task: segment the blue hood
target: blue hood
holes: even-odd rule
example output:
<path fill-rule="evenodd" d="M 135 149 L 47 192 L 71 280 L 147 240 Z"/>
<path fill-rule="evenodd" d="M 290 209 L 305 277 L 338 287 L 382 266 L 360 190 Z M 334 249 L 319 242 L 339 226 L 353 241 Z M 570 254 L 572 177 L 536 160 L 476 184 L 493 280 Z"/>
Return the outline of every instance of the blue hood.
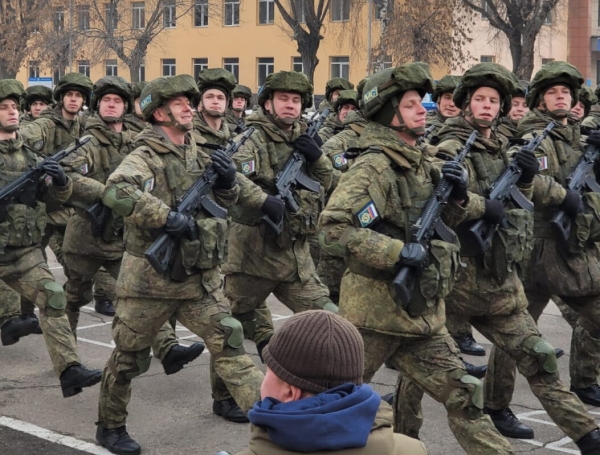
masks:
<path fill-rule="evenodd" d="M 249 420 L 253 425 L 264 428 L 267 432 L 271 441 L 282 448 L 297 452 L 331 451 L 364 447 L 366 444 L 381 402 L 380 396 L 367 385 L 357 386 L 351 383 L 347 383 L 314 396 L 293 402 L 282 403 L 272 398 L 267 398 L 256 403 L 249 413 Z"/>

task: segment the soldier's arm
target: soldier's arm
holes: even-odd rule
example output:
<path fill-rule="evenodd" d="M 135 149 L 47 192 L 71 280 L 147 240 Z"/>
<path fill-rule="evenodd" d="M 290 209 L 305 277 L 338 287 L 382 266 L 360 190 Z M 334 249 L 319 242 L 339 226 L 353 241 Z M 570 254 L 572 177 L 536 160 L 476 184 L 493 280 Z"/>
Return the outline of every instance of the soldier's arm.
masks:
<path fill-rule="evenodd" d="M 240 191 L 240 187 L 239 182 L 229 189 L 223 189 L 213 188 L 213 192 L 217 203 L 226 208 L 234 205 L 238 202 Z"/>
<path fill-rule="evenodd" d="M 66 185 L 61 187 L 57 186 L 53 183 L 49 185 L 44 197 L 43 198 L 44 202 L 46 203 L 49 210 L 53 207 L 59 207 L 67 201 L 71 196 L 73 188 L 73 182 L 68 176 Z"/>
<path fill-rule="evenodd" d="M 308 170 L 311 177 L 318 181 L 322 185 L 327 192 L 331 186 L 333 178 L 333 167 L 331 163 L 330 159 L 324 152 L 317 161 L 308 164 Z"/>
<path fill-rule="evenodd" d="M 244 207 L 254 208 L 260 210 L 268 195 L 257 185 L 239 172 L 237 175 L 237 180 L 239 188 L 239 197 L 237 201 L 237 204 Z"/>
<path fill-rule="evenodd" d="M 94 170 L 94 166 L 99 165 L 99 163 L 94 163 L 92 152 L 94 148 L 98 146 L 97 141 L 94 139 L 89 142 L 72 153 L 63 160 L 61 164 L 67 174 L 73 180 L 73 192 L 70 199 L 85 205 L 88 205 L 100 200 L 105 189 L 105 184 L 85 176 Z"/>
<path fill-rule="evenodd" d="M 124 217 L 126 221 L 137 225 L 145 229 L 161 228 L 165 225 L 168 214 L 172 208 L 150 193 L 156 179 L 154 174 L 139 152 L 134 152 L 125 158 L 113 173 L 108 178 L 105 191 L 102 200 L 104 204 L 119 215 Z"/>
<path fill-rule="evenodd" d="M 46 118 L 40 118 L 20 128 L 19 131 L 23 139 L 25 145 L 32 151 L 40 156 L 48 156 L 57 152 L 59 150 L 54 150 L 54 141 L 52 131 L 55 126 L 51 120 Z"/>

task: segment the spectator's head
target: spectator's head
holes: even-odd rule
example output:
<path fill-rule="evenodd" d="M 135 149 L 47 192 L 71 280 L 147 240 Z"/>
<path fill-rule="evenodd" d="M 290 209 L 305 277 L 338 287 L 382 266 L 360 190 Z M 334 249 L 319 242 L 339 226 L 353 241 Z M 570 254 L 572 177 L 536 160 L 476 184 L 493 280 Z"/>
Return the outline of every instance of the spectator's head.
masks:
<path fill-rule="evenodd" d="M 267 367 L 267 371 L 261 387 L 261 398 L 271 397 L 282 402 L 290 402 L 314 395 L 346 383 L 362 384 L 364 353 L 363 341 L 357 329 L 349 322 L 340 316 L 326 311 L 307 311 L 293 316 L 277 331 L 263 351 L 264 362 Z"/>

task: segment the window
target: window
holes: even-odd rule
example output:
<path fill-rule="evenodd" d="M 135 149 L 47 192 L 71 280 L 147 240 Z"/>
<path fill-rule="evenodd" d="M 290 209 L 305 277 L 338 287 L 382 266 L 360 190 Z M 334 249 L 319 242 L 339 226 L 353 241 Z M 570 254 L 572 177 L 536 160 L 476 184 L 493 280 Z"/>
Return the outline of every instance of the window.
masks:
<path fill-rule="evenodd" d="M 163 11 L 163 26 L 166 28 L 175 28 L 176 24 L 176 7 L 175 0 L 164 0 Z"/>
<path fill-rule="evenodd" d="M 118 72 L 117 61 L 116 59 L 109 59 L 105 61 L 106 72 L 106 76 L 118 76 Z"/>
<path fill-rule="evenodd" d="M 292 71 L 299 72 L 303 72 L 303 65 L 302 58 L 300 57 L 293 57 L 292 60 Z"/>
<path fill-rule="evenodd" d="M 489 5 L 487 0 L 482 0 L 482 8 L 486 13 L 489 12 Z M 482 20 L 488 21 L 488 19 L 485 14 L 481 13 L 483 14 L 481 16 Z"/>
<path fill-rule="evenodd" d="M 330 57 L 331 74 L 331 78 L 342 77 L 340 78 L 349 79 L 349 57 L 345 56 L 341 57 Z"/>
<path fill-rule="evenodd" d="M 30 79 L 35 78 L 39 78 L 40 72 L 40 66 L 39 61 L 30 61 L 29 64 L 29 77 Z"/>
<path fill-rule="evenodd" d="M 258 62 L 257 66 L 258 72 L 258 87 L 262 87 L 264 84 L 268 75 L 274 73 L 274 58 L 258 58 Z"/>
<path fill-rule="evenodd" d="M 194 27 L 204 27 L 208 26 L 208 0 L 195 0 L 194 7 Z"/>
<path fill-rule="evenodd" d="M 114 30 L 117 28 L 118 16 L 116 6 L 114 3 L 106 3 L 105 6 L 105 16 L 106 26 L 108 30 Z"/>
<path fill-rule="evenodd" d="M 392 59 L 393 58 L 389 55 L 385 55 L 380 62 L 379 59 L 378 59 L 372 63 L 372 72 L 374 73 L 380 70 L 390 68 L 393 66 Z"/>
<path fill-rule="evenodd" d="M 87 76 L 88 77 L 90 77 L 90 64 L 89 60 L 79 60 L 78 63 L 78 72 Z"/>
<path fill-rule="evenodd" d="M 61 9 L 57 9 L 54 14 L 54 31 L 59 32 L 64 30 L 64 11 L 61 7 Z"/>
<path fill-rule="evenodd" d="M 225 10 L 224 25 L 228 26 L 239 25 L 239 18 L 240 0 L 225 0 Z"/>
<path fill-rule="evenodd" d="M 90 28 L 90 15 L 89 6 L 78 6 L 77 9 L 78 29 L 82 31 L 89 30 Z"/>
<path fill-rule="evenodd" d="M 138 79 L 140 82 L 144 82 L 146 80 L 145 75 L 145 64 L 142 62 L 140 65 L 138 75 Z"/>
<path fill-rule="evenodd" d="M 145 2 L 132 2 L 132 29 L 145 29 Z"/>
<path fill-rule="evenodd" d="M 168 59 L 162 59 L 162 76 L 175 76 L 176 74 L 176 59 L 172 59 L 170 58 Z"/>
<path fill-rule="evenodd" d="M 206 58 L 194 58 L 193 61 L 193 71 L 194 79 L 197 80 L 200 72 L 208 68 L 208 59 Z"/>
<path fill-rule="evenodd" d="M 553 58 L 542 58 L 542 67 L 554 61 L 556 60 Z"/>
<path fill-rule="evenodd" d="M 259 24 L 273 24 L 274 22 L 275 5 L 274 0 L 259 0 Z"/>
<path fill-rule="evenodd" d="M 55 68 L 53 71 L 53 82 L 55 86 L 61 78 L 65 75 L 65 69 L 63 68 Z"/>
<path fill-rule="evenodd" d="M 482 55 L 481 57 L 480 55 L 480 62 L 483 63 L 494 63 L 495 61 L 495 56 L 486 55 Z"/>
<path fill-rule="evenodd" d="M 331 0 L 332 21 L 336 22 L 343 21 L 348 21 L 349 19 L 350 4 L 350 0 Z"/>
<path fill-rule="evenodd" d="M 223 61 L 223 68 L 230 72 L 235 76 L 236 80 L 239 80 L 239 58 L 224 58 Z"/>

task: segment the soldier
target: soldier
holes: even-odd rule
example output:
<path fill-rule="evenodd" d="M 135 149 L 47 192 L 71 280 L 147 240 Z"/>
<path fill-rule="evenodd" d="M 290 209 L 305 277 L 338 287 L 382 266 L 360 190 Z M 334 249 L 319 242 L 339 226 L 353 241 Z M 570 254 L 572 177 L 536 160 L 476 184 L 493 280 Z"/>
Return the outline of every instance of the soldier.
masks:
<path fill-rule="evenodd" d="M 434 125 L 438 131 L 448 118 L 453 118 L 460 114 L 460 110 L 454 103 L 452 96 L 453 92 L 460 82 L 461 76 L 446 75 L 438 81 L 432 94 L 432 100 L 437 104 L 437 109 L 427 113 L 427 126 Z"/>
<path fill-rule="evenodd" d="M 20 121 L 21 127 L 39 118 L 42 111 L 49 107 L 52 103 L 52 89 L 39 85 L 34 85 L 26 89 L 21 101 L 23 110 L 24 111 Z"/>
<path fill-rule="evenodd" d="M 415 143 L 425 133 L 426 111 L 421 103 L 424 95 L 433 89 L 433 81 L 426 64 L 412 63 L 379 72 L 369 78 L 364 87 L 363 100 L 363 114 L 369 121 L 357 143 L 360 152 L 349 170 L 343 174 L 320 219 L 324 233 L 323 248 L 332 253 L 346 258 L 348 266 L 341 283 L 340 314 L 354 324 L 362 335 L 365 347 L 365 366 L 363 382 L 368 383 L 386 359 L 447 408 L 450 429 L 468 454 L 513 454 L 509 444 L 495 429 L 490 419 L 482 413 L 482 382 L 467 374 L 444 324 L 444 299 L 454 280 L 453 272 L 459 261 L 457 245 L 436 239 L 431 241 L 431 262 L 423 245 L 409 241 L 411 226 L 418 218 L 434 190 L 433 181 L 439 181 L 440 174 L 432 161 Z M 444 220 L 452 226 L 467 218 L 476 218 L 484 212 L 481 198 L 467 195 L 468 176 L 459 163 L 447 163 L 442 170 L 443 176 L 454 184 L 451 199 L 444 209 Z M 399 306 L 390 294 L 391 282 L 401 263 L 422 269 L 413 297 L 407 306 Z"/>
<path fill-rule="evenodd" d="M 131 91 L 133 99 L 133 108 L 132 112 L 126 114 L 124 119 L 124 123 L 130 131 L 137 132 L 141 132 L 146 126 L 140 106 L 140 100 L 141 92 L 145 86 L 147 82 L 137 82 L 131 84 Z"/>
<path fill-rule="evenodd" d="M 600 128 L 600 106 L 599 102 L 600 100 L 600 84 L 598 84 L 594 92 L 596 97 L 599 101 L 593 104 L 587 117 L 582 121 L 581 126 L 582 129 L 589 133 L 589 131 Z"/>
<path fill-rule="evenodd" d="M 529 81 L 522 80 L 518 82 L 517 88 L 512 98 L 510 111 L 507 115 L 500 118 L 498 122 L 497 132 L 510 139 L 519 137 L 517 127 L 518 123 L 529 111 L 526 102 L 526 95 L 529 85 Z"/>
<path fill-rule="evenodd" d="M 232 136 L 225 118 L 225 114 L 232 92 L 236 85 L 236 79 L 230 72 L 221 68 L 211 68 L 203 70 L 199 74 L 197 84 L 201 95 L 197 108 L 197 114 L 194 118 L 194 132 L 200 134 L 211 144 L 225 144 Z"/>
<path fill-rule="evenodd" d="M 172 315 L 195 334 L 203 338 L 214 360 L 215 369 L 242 408 L 247 411 L 258 398 L 263 375 L 244 352 L 242 325 L 231 316 L 227 302 L 223 294 L 218 265 L 226 259 L 227 221 L 209 217 L 201 211 L 189 217 L 173 210 L 177 200 L 211 164 L 211 158 L 197 149 L 190 135 L 193 125 L 193 106 L 199 95 L 197 87 L 191 76 L 161 77 L 149 83 L 142 92 L 141 105 L 145 120 L 151 124 L 136 137 L 136 149 L 124 159 L 107 181 L 102 202 L 126 220 L 125 251 L 121 265 L 129 272 L 119 276 L 117 313 L 113 323 L 113 336 L 116 346 L 104 370 L 100 397 L 97 441 L 114 453 L 140 454 L 140 447 L 127 433 L 125 423 L 132 379 L 144 373 L 149 367 L 151 344 L 161 328 Z M 229 158 L 221 152 L 214 152 L 212 162 L 219 176 L 211 194 L 217 203 L 227 207 L 236 202 L 238 194 L 235 168 Z M 180 241 L 179 253 L 165 275 L 159 275 L 145 258 L 144 253 L 153 243 L 155 229 L 161 229 Z"/>
<path fill-rule="evenodd" d="M 319 104 L 318 109 L 319 112 L 323 111 L 326 107 L 333 111 L 333 104 L 339 95 L 339 92 L 343 90 L 353 90 L 355 85 L 346 79 L 339 77 L 336 78 L 333 78 L 326 82 L 325 95 L 325 99 Z"/>
<path fill-rule="evenodd" d="M 351 90 L 342 90 L 333 104 L 333 111 L 335 115 L 328 117 L 321 128 L 318 133 L 321 140 L 324 142 L 326 141 L 341 131 L 344 127 L 343 121 L 350 112 L 359 110 L 358 101 L 358 96 L 357 91 Z"/>
<path fill-rule="evenodd" d="M 246 109 L 251 106 L 252 92 L 249 87 L 242 85 L 237 85 L 233 90 L 230 103 L 225 118 L 228 124 L 230 131 L 237 133 L 243 132 L 244 128 L 246 113 Z"/>
<path fill-rule="evenodd" d="M 313 88 L 303 73 L 281 71 L 268 76 L 258 99 L 259 109 L 247 117 L 246 126 L 257 128 L 250 138 L 233 157 L 240 171 L 263 190 L 264 203 L 261 210 L 239 205 L 232 210 L 233 220 L 230 238 L 229 260 L 222 269 L 225 275 L 225 292 L 231 302 L 233 315 L 243 323 L 246 336 L 256 342 L 259 356 L 273 334 L 273 324 L 265 299 L 272 293 L 294 313 L 311 309 L 324 309 L 337 312 L 337 306 L 330 301 L 327 288 L 319 279 L 309 252 L 307 236 L 315 234 L 317 219 L 324 194 L 331 184 L 332 170 L 330 161 L 321 151 L 312 138 L 305 134 L 306 125 L 300 121 L 302 111 L 311 105 Z M 304 156 L 307 164 L 303 167 L 308 176 L 322 185 L 321 194 L 298 189 L 293 194 L 301 208 L 297 213 L 284 212 L 283 200 L 275 196 L 274 179 L 290 157 L 294 149 Z M 283 220 L 283 229 L 279 236 L 261 221 L 264 212 L 277 222 Z"/>
<path fill-rule="evenodd" d="M 557 295 L 569 306 L 579 314 L 579 333 L 573 337 L 574 343 L 570 364 L 571 376 L 571 390 L 585 403 L 600 406 L 600 388 L 597 383 L 600 363 L 600 249 L 597 243 L 590 241 L 586 243 L 585 233 L 596 210 L 591 199 L 584 197 L 585 205 L 577 194 L 560 188 L 567 195 L 547 194 L 563 200 L 562 207 L 574 220 L 571 237 L 567 243 L 554 234 L 550 222 L 557 209 L 543 206 L 538 195 L 536 178 L 533 251 L 529 260 L 523 267 L 523 282 L 531 316 L 537 321 L 552 295 Z M 565 62 L 552 62 L 537 72 L 529 88 L 527 103 L 531 111 L 520 121 L 519 130 L 524 139 L 529 139 L 535 134 L 539 134 L 551 120 L 557 123 L 547 139 L 543 141 L 536 153 L 540 166 L 541 178 L 566 186 L 566 179 L 581 156 L 579 128 L 568 124 L 569 111 L 577 101 L 578 92 L 583 80 L 581 73 L 573 66 Z M 509 406 L 514 388 L 514 363 L 503 351 L 494 350 L 490 358 L 485 397 L 487 407 L 498 412 L 510 412 Z M 589 446 L 600 447 L 600 433 L 594 431 L 578 442 L 577 435 L 570 436 L 577 441 L 582 453 L 598 453 L 587 451 Z M 571 412 L 565 414 L 563 418 L 573 422 L 579 421 Z M 580 213 L 584 206 L 587 213 Z"/>
<path fill-rule="evenodd" d="M 32 302 L 39 308 L 40 320 L 47 348 L 55 371 L 60 380 L 63 396 L 68 397 L 78 394 L 85 388 L 97 384 L 101 378 L 101 371 L 88 369 L 81 365 L 65 311 L 66 302 L 64 290 L 55 280 L 47 265 L 41 246 L 41 242 L 47 218 L 47 206 L 58 205 L 69 199 L 72 189 L 72 182 L 66 175 L 58 163 L 51 161 L 44 164 L 43 169 L 52 182 L 48 187 L 45 179 L 39 182 L 38 188 L 32 188 L 30 196 L 23 199 L 35 201 L 31 204 L 15 203 L 3 208 L 0 226 L 3 234 L 0 238 L 0 279 L 3 289 L 7 286 Z M 4 187 L 40 162 L 40 158 L 27 149 L 19 132 L 19 100 L 24 92 L 22 84 L 14 79 L 0 80 L 0 159 L 2 163 L 0 175 L 0 185 Z M 30 319 L 19 323 L 13 319 L 19 312 L 18 300 L 14 298 L 9 308 L 4 300 L 0 321 L 3 345 L 16 343 L 20 337 L 27 335 L 37 324 Z"/>

